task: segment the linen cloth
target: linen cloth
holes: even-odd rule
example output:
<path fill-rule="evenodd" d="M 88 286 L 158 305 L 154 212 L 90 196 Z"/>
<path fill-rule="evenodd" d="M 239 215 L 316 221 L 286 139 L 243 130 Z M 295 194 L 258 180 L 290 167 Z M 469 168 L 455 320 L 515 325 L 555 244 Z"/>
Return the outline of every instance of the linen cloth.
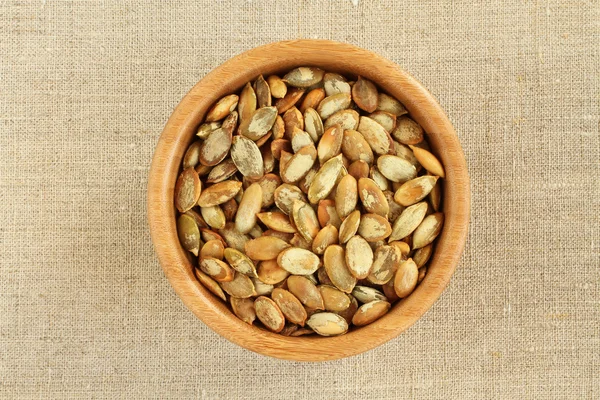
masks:
<path fill-rule="evenodd" d="M 40 398 L 361 399 L 600 399 L 600 22 L 600 6 L 598 0 L 414 1 L 180 1 L 0 0 L 0 393 L 0 399 Z M 170 113 L 187 91 L 209 71 L 234 55 L 261 44 L 293 38 L 325 38 L 351 43 L 374 51 L 398 63 L 430 89 L 447 112 L 463 144 L 472 184 L 472 219 L 465 253 L 448 289 L 430 311 L 407 332 L 375 350 L 351 358 L 325 363 L 298 363 L 271 359 L 245 350 L 216 335 L 185 308 L 166 280 L 153 252 L 146 220 L 146 181 L 154 147 Z"/>

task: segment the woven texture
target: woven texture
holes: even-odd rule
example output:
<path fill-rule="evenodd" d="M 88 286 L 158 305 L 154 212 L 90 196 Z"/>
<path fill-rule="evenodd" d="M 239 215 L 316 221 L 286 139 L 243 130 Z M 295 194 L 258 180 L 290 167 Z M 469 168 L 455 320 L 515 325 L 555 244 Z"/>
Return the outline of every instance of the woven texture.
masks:
<path fill-rule="evenodd" d="M 13 398 L 388 399 L 503 399 L 600 398 L 600 342 L 600 6 L 598 1 L 379 1 L 175 1 L 133 2 L 132 1 L 0 1 L 0 357 L 0 398 Z M 352 43 L 377 52 L 401 65 L 421 81 L 437 97 L 454 124 L 464 148 L 472 181 L 472 221 L 464 257 L 447 290 L 433 308 L 405 334 L 368 353 L 339 361 L 316 364 L 296 363 L 267 358 L 239 348 L 211 331 L 185 308 L 163 275 L 153 251 L 146 221 L 146 180 L 154 146 L 173 108 L 190 88 L 210 70 L 231 57 L 257 45 L 292 38 L 324 38 Z"/>

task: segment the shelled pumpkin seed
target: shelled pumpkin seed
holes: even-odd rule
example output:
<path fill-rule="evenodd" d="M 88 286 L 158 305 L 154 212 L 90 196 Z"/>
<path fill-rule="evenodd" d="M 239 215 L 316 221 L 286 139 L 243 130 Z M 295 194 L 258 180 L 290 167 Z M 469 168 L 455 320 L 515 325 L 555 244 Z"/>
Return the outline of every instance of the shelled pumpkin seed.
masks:
<path fill-rule="evenodd" d="M 425 139 L 428 135 L 398 100 L 385 93 L 366 77 L 347 77 L 309 66 L 296 68 L 282 75 L 259 76 L 235 93 L 222 97 L 207 112 L 182 160 L 182 169 L 175 185 L 175 205 L 179 213 L 175 222 L 182 248 L 192 254 L 197 280 L 217 297 L 229 304 L 233 313 L 241 320 L 290 337 L 315 334 L 326 336 L 341 335 L 351 329 L 369 324 L 384 316 L 397 301 L 410 295 L 425 277 L 444 223 L 442 188 L 446 170 Z"/>

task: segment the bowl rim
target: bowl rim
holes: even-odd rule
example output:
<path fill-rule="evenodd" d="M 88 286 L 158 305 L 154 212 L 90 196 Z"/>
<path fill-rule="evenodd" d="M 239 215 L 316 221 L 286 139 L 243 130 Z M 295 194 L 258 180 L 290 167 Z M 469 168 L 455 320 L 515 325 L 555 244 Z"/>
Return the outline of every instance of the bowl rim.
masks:
<path fill-rule="evenodd" d="M 467 237 L 470 208 L 470 190 L 467 166 L 459 140 L 450 121 L 433 96 L 413 77 L 393 62 L 375 53 L 349 44 L 325 40 L 300 39 L 270 43 L 247 51 L 228 60 L 210 72 L 191 89 L 173 111 L 156 145 L 148 179 L 147 209 L 150 231 L 155 250 L 164 272 L 177 294 L 191 311 L 214 331 L 232 342 L 257 353 L 278 358 L 301 361 L 323 361 L 352 356 L 374 348 L 392 339 L 410 327 L 433 305 L 448 284 L 461 256 Z M 395 304 L 388 314 L 371 324 L 338 337 L 286 337 L 246 324 L 233 315 L 222 301 L 218 299 L 197 281 L 189 256 L 180 246 L 176 229 L 176 214 L 173 200 L 174 188 L 184 151 L 194 138 L 195 130 L 212 104 L 224 95 L 237 91 L 247 82 L 262 74 L 266 75 L 288 70 L 301 65 L 319 66 L 327 70 L 371 79 L 382 89 L 402 102 L 411 115 L 426 131 L 431 148 L 441 159 L 446 171 L 443 199 L 445 222 L 425 278 L 410 296 Z"/>

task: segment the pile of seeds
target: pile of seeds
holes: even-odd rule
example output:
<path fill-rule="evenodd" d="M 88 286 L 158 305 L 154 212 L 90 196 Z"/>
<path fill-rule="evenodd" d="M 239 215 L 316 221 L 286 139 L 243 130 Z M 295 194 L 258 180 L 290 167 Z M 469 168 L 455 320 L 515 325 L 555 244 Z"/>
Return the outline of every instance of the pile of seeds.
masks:
<path fill-rule="evenodd" d="M 282 78 L 274 75 L 247 83 L 240 93 L 223 97 L 209 111 L 197 131 L 197 138 L 187 150 L 175 189 L 175 203 L 179 213 L 177 228 L 182 246 L 192 254 L 198 280 L 210 291 L 229 304 L 235 315 L 248 324 L 259 323 L 269 330 L 290 336 L 313 334 L 331 336 L 346 333 L 351 325 L 364 327 L 386 314 L 393 303 L 410 295 L 425 276 L 435 240 L 443 227 L 440 178 L 444 178 L 444 167 L 431 152 L 422 128 L 408 116 L 402 104 L 392 97 L 379 91 L 373 82 L 359 77 L 354 83 L 337 74 L 310 67 L 300 67 L 289 72 Z"/>

